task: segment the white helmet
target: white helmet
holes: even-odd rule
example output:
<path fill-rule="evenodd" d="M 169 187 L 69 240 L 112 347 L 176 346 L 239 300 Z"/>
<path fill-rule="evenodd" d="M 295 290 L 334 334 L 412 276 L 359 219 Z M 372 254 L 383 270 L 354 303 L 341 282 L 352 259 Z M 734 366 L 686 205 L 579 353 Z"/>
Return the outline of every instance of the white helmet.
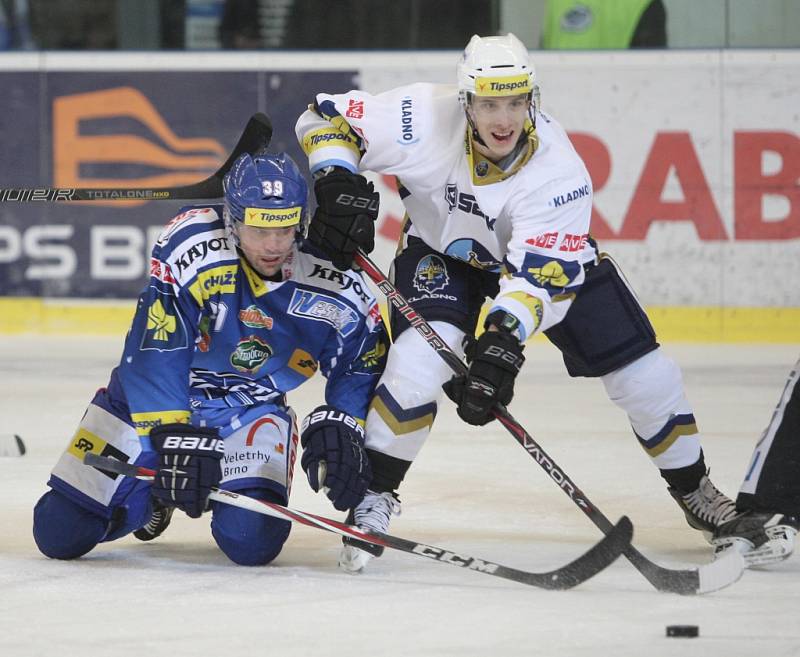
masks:
<path fill-rule="evenodd" d="M 479 96 L 509 96 L 525 93 L 534 95 L 534 71 L 526 46 L 514 35 L 510 33 L 504 36 L 481 37 L 474 34 L 465 49 L 457 68 L 459 97 L 462 105 L 466 107 L 469 93 Z"/>

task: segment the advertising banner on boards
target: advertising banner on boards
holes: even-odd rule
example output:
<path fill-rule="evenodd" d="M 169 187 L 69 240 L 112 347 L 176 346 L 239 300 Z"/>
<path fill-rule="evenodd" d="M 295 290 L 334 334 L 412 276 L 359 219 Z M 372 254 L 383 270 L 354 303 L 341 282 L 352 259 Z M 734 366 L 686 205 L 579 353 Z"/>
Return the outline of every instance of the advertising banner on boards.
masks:
<path fill-rule="evenodd" d="M 679 325 L 707 318 L 721 326 L 720 311 L 741 320 L 741 309 L 752 311 L 749 320 L 762 327 L 767 312 L 784 317 L 780 335 L 785 337 L 800 306 L 800 115 L 800 89 L 784 83 L 800 74 L 800 53 L 793 51 L 665 51 L 609 53 L 532 53 L 542 94 L 542 108 L 564 126 L 591 173 L 594 194 L 591 234 L 619 261 L 644 305 L 669 308 Z M 6 148 L 0 163 L 2 187 L 142 186 L 187 184 L 205 178 L 224 160 L 253 111 L 266 111 L 276 127 L 271 150 L 285 150 L 305 166 L 292 130 L 297 117 L 320 91 L 337 93 L 357 86 L 373 93 L 418 81 L 453 83 L 457 53 L 360 55 L 343 53 L 332 57 L 260 53 L 239 69 L 222 55 L 209 55 L 204 62 L 228 62 L 225 67 L 185 65 L 176 71 L 159 59 L 158 68 L 110 67 L 88 73 L 45 65 L 36 70 L 0 72 L 6 94 L 0 100 L 0 135 Z M 0 298 L 133 299 L 146 280 L 149 247 L 162 227 L 181 207 L 181 202 L 0 203 Z M 404 214 L 392 177 L 372 176 L 383 198 L 375 260 L 387 269 Z M 695 309 L 698 316 L 674 315 L 675 308 Z"/>
<path fill-rule="evenodd" d="M 189 72 L 130 72 L 56 73 L 0 73 L 4 90 L 0 139 L 7 147 L 0 161 L 2 188 L 59 187 L 153 187 L 186 185 L 206 178 L 226 160 L 252 113 L 267 110 L 275 128 L 270 151 L 287 151 L 301 166 L 305 166 L 292 126 L 320 86 L 340 91 L 352 88 L 354 71 L 317 73 Z M 147 252 L 162 228 L 188 201 L 117 201 L 0 203 L 0 296 L 135 299 L 149 273 Z"/>

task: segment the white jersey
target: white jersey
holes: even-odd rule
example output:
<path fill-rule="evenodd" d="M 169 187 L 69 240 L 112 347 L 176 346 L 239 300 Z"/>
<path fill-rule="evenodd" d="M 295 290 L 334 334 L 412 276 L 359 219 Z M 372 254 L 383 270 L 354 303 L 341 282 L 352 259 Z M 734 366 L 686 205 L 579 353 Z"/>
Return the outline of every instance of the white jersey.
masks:
<path fill-rule="evenodd" d="M 536 113 L 537 140 L 503 171 L 474 151 L 455 86 L 418 83 L 373 96 L 360 90 L 338 95 L 318 94 L 315 105 L 301 116 L 295 129 L 309 160 L 311 172 L 332 165 L 396 176 L 409 221 L 406 235 L 419 237 L 433 249 L 486 270 L 502 272 L 499 292 L 491 308 L 504 310 L 519 318 L 521 339 L 561 322 L 584 278 L 583 264 L 594 261 L 597 252 L 588 237 L 592 206 L 592 188 L 589 174 L 561 126 L 543 113 Z"/>

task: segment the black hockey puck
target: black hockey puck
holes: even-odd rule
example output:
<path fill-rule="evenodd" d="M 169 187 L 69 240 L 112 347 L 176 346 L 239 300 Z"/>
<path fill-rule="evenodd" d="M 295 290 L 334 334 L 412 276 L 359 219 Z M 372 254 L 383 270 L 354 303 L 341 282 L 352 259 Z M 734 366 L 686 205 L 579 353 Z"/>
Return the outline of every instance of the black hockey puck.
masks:
<path fill-rule="evenodd" d="M 15 457 L 24 455 L 26 452 L 26 447 L 21 437 L 15 434 L 0 434 L 0 457 Z"/>
<path fill-rule="evenodd" d="M 666 637 L 672 637 L 695 638 L 699 636 L 699 626 L 695 625 L 670 625 L 666 627 Z"/>

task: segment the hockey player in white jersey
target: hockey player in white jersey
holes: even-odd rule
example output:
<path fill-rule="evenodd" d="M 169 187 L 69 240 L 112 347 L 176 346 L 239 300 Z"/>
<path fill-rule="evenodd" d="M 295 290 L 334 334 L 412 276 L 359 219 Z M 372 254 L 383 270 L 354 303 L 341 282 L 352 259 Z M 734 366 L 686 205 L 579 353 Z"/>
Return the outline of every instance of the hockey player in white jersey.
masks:
<path fill-rule="evenodd" d="M 366 444 L 374 475 L 370 490 L 351 515 L 359 526 L 385 532 L 392 514 L 399 513 L 398 487 L 429 433 L 444 389 L 465 422 L 480 426 L 492 420 L 492 406 L 511 402 L 515 379 L 524 361 L 523 344 L 530 336 L 543 332 L 561 351 L 570 376 L 600 377 L 611 400 L 626 412 L 637 439 L 661 473 L 691 526 L 709 533 L 734 515 L 734 504 L 709 481 L 698 432 L 677 365 L 660 350 L 648 318 L 611 259 L 600 253 L 589 233 L 593 188 L 588 172 L 561 126 L 538 107 L 538 93 L 527 49 L 514 35 L 471 38 L 457 67 L 457 85 L 412 84 L 375 95 L 357 90 L 337 95 L 320 93 L 295 126 L 314 175 L 317 205 L 308 236 L 341 267 L 349 266 L 356 248 L 372 248 L 373 222 L 350 200 L 365 197 L 360 169 L 397 176 L 399 194 L 407 211 L 399 252 L 392 264 L 393 283 L 456 352 L 466 355 L 470 370 L 465 377 L 453 378 L 451 371 L 397 312 L 390 318 L 394 343 L 368 413 Z M 363 544 L 344 548 L 340 562 L 345 569 L 360 571 L 375 550 Z M 485 298 L 492 299 L 484 327 L 475 327 Z M 474 340 L 476 328 L 486 329 Z"/>
<path fill-rule="evenodd" d="M 224 204 L 186 208 L 166 226 L 153 249 L 149 281 L 143 290 L 119 366 L 112 373 L 109 384 L 97 392 L 47 483 L 51 489 L 36 503 L 33 535 L 40 550 L 50 558 L 78 558 L 99 544 L 133 533 L 142 540 L 154 539 L 168 526 L 175 507 L 196 518 L 205 511 L 210 490 L 215 485 L 260 499 L 287 504 L 299 440 L 303 447 L 302 465 L 314 490 L 324 489 L 335 507 L 344 511 L 361 500 L 371 479 L 364 447 L 363 419 L 385 359 L 385 338 L 378 305 L 359 273 L 335 270 L 328 259 L 302 239 L 309 189 L 300 171 L 288 155 L 243 154 L 224 178 Z M 222 551 L 238 565 L 264 565 L 277 557 L 290 531 L 290 522 L 212 502 L 211 534 Z M 319 369 L 326 378 L 325 402 L 305 420 L 300 436 L 285 394 L 307 381 Z M 81 463 L 87 451 L 157 469 L 153 484 L 112 475 Z"/>
<path fill-rule="evenodd" d="M 770 421 L 756 445 L 749 463 L 736 500 L 738 515 L 715 530 L 712 540 L 717 556 L 733 548 L 742 553 L 748 566 L 763 566 L 782 561 L 792 554 L 797 533 L 800 528 L 800 359 L 798 359 L 788 378 Z"/>

